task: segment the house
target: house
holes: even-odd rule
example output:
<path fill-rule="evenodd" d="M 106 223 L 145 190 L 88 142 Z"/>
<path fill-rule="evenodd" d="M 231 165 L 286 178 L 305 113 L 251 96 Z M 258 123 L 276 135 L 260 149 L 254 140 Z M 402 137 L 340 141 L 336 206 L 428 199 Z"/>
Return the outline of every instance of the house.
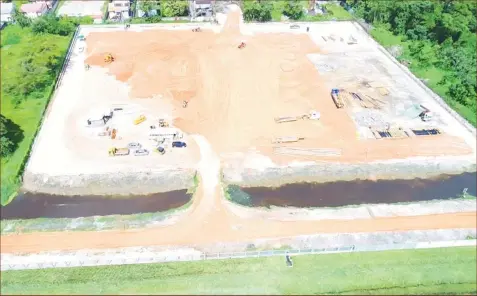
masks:
<path fill-rule="evenodd" d="M 112 20 L 122 20 L 129 19 L 130 17 L 130 1 L 128 0 L 114 0 L 108 4 L 108 18 Z"/>
<path fill-rule="evenodd" d="M 27 17 L 31 18 L 35 18 L 40 16 L 46 13 L 49 9 L 50 8 L 46 2 L 33 2 L 35 3 L 30 3 L 24 4 L 20 7 L 20 11 L 24 13 Z"/>
<path fill-rule="evenodd" d="M 213 15 L 213 8 L 214 0 L 192 0 L 190 5 L 192 9 L 191 8 L 192 17 L 209 17 Z"/>
<path fill-rule="evenodd" d="M 1 18 L 1 23 L 5 23 L 10 22 L 12 21 L 13 7 L 14 9 L 13 3 L 5 3 L 1 2 L 0 4 Z"/>

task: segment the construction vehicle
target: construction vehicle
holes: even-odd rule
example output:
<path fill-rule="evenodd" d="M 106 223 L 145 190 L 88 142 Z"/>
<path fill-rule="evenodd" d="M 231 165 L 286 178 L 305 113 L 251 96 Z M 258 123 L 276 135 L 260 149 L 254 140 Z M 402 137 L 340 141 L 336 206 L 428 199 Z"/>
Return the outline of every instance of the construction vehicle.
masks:
<path fill-rule="evenodd" d="M 138 149 L 142 148 L 142 145 L 140 143 L 136 142 L 132 142 L 128 144 L 127 147 L 129 149 Z"/>
<path fill-rule="evenodd" d="M 113 147 L 109 149 L 109 156 L 122 156 L 129 155 L 130 151 L 128 148 L 119 148 Z"/>
<path fill-rule="evenodd" d="M 165 150 L 163 147 L 159 146 L 155 148 L 154 151 L 155 152 L 159 153 L 163 155 L 164 155 L 166 151 Z"/>
<path fill-rule="evenodd" d="M 109 113 L 103 113 L 102 116 L 98 116 L 97 118 L 91 118 L 87 119 L 87 122 L 88 126 L 92 126 L 105 125 L 113 116 L 113 111 L 109 111 Z"/>
<path fill-rule="evenodd" d="M 286 143 L 297 142 L 305 139 L 302 137 L 279 137 L 272 140 L 273 145 L 274 144 Z"/>
<path fill-rule="evenodd" d="M 432 121 L 433 117 L 433 115 L 431 111 L 427 108 L 421 105 L 420 106 L 423 110 L 419 115 L 420 119 L 425 122 Z"/>
<path fill-rule="evenodd" d="M 169 127 L 169 124 L 163 119 L 159 119 L 159 127 Z"/>
<path fill-rule="evenodd" d="M 146 149 L 138 149 L 134 151 L 134 155 L 137 156 L 145 156 L 149 155 L 149 151 Z"/>
<path fill-rule="evenodd" d="M 241 42 L 238 47 L 240 49 L 242 49 L 246 47 L 246 43 L 245 42 Z"/>
<path fill-rule="evenodd" d="M 338 109 L 339 108 L 343 108 L 344 106 L 344 104 L 341 97 L 340 96 L 340 90 L 335 88 L 333 90 L 332 88 L 331 95 L 334 102 Z"/>
<path fill-rule="evenodd" d="M 106 127 L 106 128 L 98 133 L 98 136 L 103 137 L 111 137 L 109 138 L 114 139 L 116 138 L 117 130 L 115 128 L 111 129 L 109 128 L 111 127 Z"/>
<path fill-rule="evenodd" d="M 104 60 L 107 64 L 108 63 L 114 62 L 114 56 L 113 58 L 112 54 L 109 53 L 105 55 Z"/>
<path fill-rule="evenodd" d="M 278 117 L 274 118 L 275 122 L 277 123 L 290 122 L 300 120 L 310 120 L 310 119 L 314 120 L 318 120 L 320 117 L 320 113 L 316 111 L 312 110 L 309 114 L 306 114 L 298 116 Z"/>
<path fill-rule="evenodd" d="M 178 148 L 187 147 L 187 144 L 185 142 L 179 141 L 175 141 L 173 142 L 172 143 L 172 147 L 175 148 L 173 147 Z"/>
<path fill-rule="evenodd" d="M 192 29 L 192 32 L 202 32 L 201 28 L 199 27 Z"/>
<path fill-rule="evenodd" d="M 140 115 L 139 117 L 134 120 L 134 124 L 137 125 L 145 121 L 146 119 L 147 118 L 143 115 Z"/>

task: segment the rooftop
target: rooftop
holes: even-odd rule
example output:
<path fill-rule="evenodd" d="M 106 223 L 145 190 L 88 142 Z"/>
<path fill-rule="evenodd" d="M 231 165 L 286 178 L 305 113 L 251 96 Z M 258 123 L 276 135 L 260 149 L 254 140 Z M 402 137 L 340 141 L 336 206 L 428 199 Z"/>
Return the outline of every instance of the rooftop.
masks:
<path fill-rule="evenodd" d="M 25 13 L 40 13 L 44 11 L 47 7 L 46 3 L 44 2 L 34 2 L 36 3 L 31 3 L 23 4 L 21 7 L 21 11 Z"/>
<path fill-rule="evenodd" d="M 0 4 L 0 8 L 1 14 L 11 14 L 13 10 L 13 3 L 5 3 L 1 2 Z"/>

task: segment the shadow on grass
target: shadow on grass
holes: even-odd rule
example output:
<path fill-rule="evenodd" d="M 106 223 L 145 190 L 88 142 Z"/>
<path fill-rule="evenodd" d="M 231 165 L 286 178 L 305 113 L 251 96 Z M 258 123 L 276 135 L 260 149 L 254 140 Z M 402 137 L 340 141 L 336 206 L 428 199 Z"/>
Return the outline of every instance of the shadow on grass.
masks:
<path fill-rule="evenodd" d="M 19 125 L 14 122 L 8 118 L 2 116 L 1 120 L 2 122 L 1 130 L 2 144 L 2 157 L 8 156 L 12 154 L 18 148 L 19 144 L 24 138 L 24 132 Z M 4 137 L 8 139 L 8 147 L 4 146 Z"/>

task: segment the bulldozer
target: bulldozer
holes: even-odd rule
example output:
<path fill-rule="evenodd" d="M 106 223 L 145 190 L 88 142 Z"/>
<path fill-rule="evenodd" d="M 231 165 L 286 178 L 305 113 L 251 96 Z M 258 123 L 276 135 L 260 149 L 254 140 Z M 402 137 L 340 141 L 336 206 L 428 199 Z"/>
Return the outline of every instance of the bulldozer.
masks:
<path fill-rule="evenodd" d="M 163 119 L 159 119 L 159 127 L 169 127 L 169 126 L 168 122 L 167 122 Z"/>
<path fill-rule="evenodd" d="M 145 121 L 146 119 L 147 118 L 143 115 L 141 115 L 134 120 L 134 125 L 137 125 Z"/>
<path fill-rule="evenodd" d="M 105 55 L 104 60 L 106 63 L 110 63 L 114 61 L 114 56 L 113 58 L 112 54 L 109 53 Z"/>

